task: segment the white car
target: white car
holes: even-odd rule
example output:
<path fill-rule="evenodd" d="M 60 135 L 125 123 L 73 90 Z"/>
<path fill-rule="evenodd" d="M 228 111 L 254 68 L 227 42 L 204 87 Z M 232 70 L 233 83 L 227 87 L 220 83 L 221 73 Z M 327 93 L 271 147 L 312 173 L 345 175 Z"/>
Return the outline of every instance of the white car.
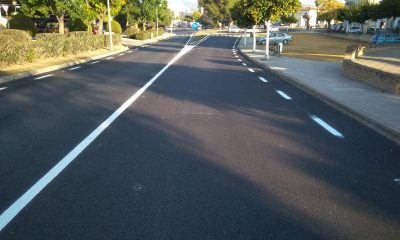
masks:
<path fill-rule="evenodd" d="M 230 28 L 229 26 L 228 32 L 239 32 L 242 30 L 236 26 L 231 26 Z"/>
<path fill-rule="evenodd" d="M 351 26 L 348 32 L 351 33 L 362 33 L 363 32 L 361 28 L 362 27 L 356 26 Z"/>
<path fill-rule="evenodd" d="M 279 27 L 275 26 L 270 26 L 270 32 L 278 32 L 279 31 Z"/>

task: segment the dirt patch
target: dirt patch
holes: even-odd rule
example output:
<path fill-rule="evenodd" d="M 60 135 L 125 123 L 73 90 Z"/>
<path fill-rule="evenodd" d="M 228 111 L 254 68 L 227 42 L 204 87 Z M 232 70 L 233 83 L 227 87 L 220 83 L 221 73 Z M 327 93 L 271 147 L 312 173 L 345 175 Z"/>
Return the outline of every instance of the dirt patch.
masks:
<path fill-rule="evenodd" d="M 350 45 L 357 45 L 362 43 L 362 42 L 354 40 L 339 39 L 323 35 L 316 33 L 288 33 L 293 36 L 293 41 L 283 47 L 283 55 L 285 56 L 311 60 L 318 60 L 340 62 L 342 61 L 345 53 L 346 47 Z"/>

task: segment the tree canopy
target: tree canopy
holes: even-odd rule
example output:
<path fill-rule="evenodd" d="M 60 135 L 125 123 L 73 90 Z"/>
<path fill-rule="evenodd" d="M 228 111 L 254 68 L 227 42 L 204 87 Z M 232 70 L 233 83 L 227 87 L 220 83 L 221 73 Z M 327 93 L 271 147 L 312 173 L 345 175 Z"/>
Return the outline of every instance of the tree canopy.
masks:
<path fill-rule="evenodd" d="M 205 8 L 205 14 L 215 22 L 220 22 L 226 24 L 227 24 L 232 20 L 231 15 L 231 10 L 236 2 L 238 0 L 198 0 L 199 5 Z"/>

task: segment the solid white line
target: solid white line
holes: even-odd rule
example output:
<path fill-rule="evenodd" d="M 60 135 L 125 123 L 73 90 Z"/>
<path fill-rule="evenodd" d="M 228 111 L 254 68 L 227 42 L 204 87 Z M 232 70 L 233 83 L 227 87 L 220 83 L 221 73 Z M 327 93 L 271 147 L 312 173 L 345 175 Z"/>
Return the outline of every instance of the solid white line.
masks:
<path fill-rule="evenodd" d="M 0 91 L 3 90 L 7 89 L 7 87 L 2 87 L 1 89 L 0 87 Z"/>
<path fill-rule="evenodd" d="M 37 80 L 49 77 L 53 76 L 53 74 L 47 74 L 49 75 L 45 75 L 40 77 L 34 78 L 34 80 Z"/>
<path fill-rule="evenodd" d="M 93 62 L 89 63 L 91 64 L 96 64 L 100 62 L 101 61 L 95 61 Z"/>
<path fill-rule="evenodd" d="M 266 79 L 262 77 L 258 77 L 261 81 L 266 82 L 268 82 L 268 80 L 266 80 Z"/>
<path fill-rule="evenodd" d="M 190 42 L 194 35 L 194 34 L 193 32 L 190 36 L 189 40 L 186 42 L 185 46 L 187 46 L 189 42 Z"/>
<path fill-rule="evenodd" d="M 339 132 L 324 121 L 316 116 L 314 115 L 310 115 L 310 116 L 312 119 L 313 120 L 321 126 L 326 130 L 335 136 L 341 138 L 345 137 Z"/>
<path fill-rule="evenodd" d="M 276 90 L 277 93 L 287 100 L 292 100 L 292 98 L 285 93 L 279 90 Z"/>
<path fill-rule="evenodd" d="M 176 61 L 193 48 L 193 46 L 185 46 L 169 63 L 148 82 L 125 102 L 110 116 L 99 126 L 62 159 L 48 172 L 28 190 L 16 201 L 0 215 L 0 231 L 30 202 L 56 177 L 83 151 L 117 118 L 130 106 Z"/>
<path fill-rule="evenodd" d="M 254 70 L 250 68 L 247 69 L 251 72 L 254 72 Z"/>
<path fill-rule="evenodd" d="M 108 57 L 105 59 L 113 59 L 115 57 Z"/>
<path fill-rule="evenodd" d="M 240 62 L 243 60 L 240 59 L 236 59 Z"/>
<path fill-rule="evenodd" d="M 247 64 L 246 63 L 242 63 L 243 66 L 247 66 Z"/>
<path fill-rule="evenodd" d="M 81 66 L 76 66 L 78 67 L 74 67 L 67 70 L 71 71 L 74 70 L 81 68 Z"/>

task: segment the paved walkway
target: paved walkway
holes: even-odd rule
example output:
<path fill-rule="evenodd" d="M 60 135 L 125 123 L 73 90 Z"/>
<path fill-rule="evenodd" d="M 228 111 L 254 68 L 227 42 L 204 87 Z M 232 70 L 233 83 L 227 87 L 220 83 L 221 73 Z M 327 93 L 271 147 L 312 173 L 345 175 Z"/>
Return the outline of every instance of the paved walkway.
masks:
<path fill-rule="evenodd" d="M 265 61 L 262 49 L 254 52 L 250 49 L 250 45 L 244 46 L 241 40 L 237 46 L 245 56 L 260 66 L 282 77 L 288 81 L 316 96 L 324 101 L 349 115 L 391 139 L 400 144 L 400 96 L 384 93 L 360 83 L 347 79 L 341 75 L 342 67 L 342 63 L 305 60 L 286 57 L 279 57 L 271 56 L 269 60 Z"/>

